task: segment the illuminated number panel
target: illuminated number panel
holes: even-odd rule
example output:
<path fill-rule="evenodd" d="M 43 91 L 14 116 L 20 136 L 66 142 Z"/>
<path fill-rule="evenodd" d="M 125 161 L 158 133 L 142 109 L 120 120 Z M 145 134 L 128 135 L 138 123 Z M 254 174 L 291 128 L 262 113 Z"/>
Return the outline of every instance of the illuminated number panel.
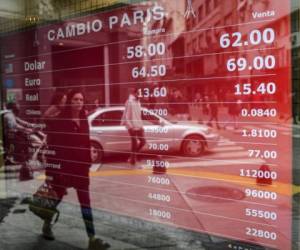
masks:
<path fill-rule="evenodd" d="M 47 132 L 49 127 L 43 116 L 52 98 L 58 90 L 64 93 L 75 87 L 82 87 L 86 94 L 86 106 L 89 122 L 93 166 L 102 165 L 92 176 L 91 192 L 96 201 L 94 208 L 198 232 L 277 249 L 291 249 L 292 234 L 291 229 L 292 215 L 291 199 L 292 145 L 291 141 L 292 131 L 289 118 L 292 114 L 291 105 L 291 85 L 290 4 L 282 4 L 281 0 L 265 1 L 204 1 L 198 0 L 188 1 L 181 0 L 171 4 L 167 1 L 147 1 L 68 20 L 31 30 L 8 35 L 2 38 L 5 48 L 2 81 L 8 83 L 14 82 L 13 86 L 2 85 L 6 98 L 13 98 L 20 102 L 21 110 L 20 116 L 26 120 L 35 122 Z M 137 162 L 134 166 L 126 158 L 132 154 L 132 136 L 124 124 L 124 109 L 131 89 L 135 90 L 136 97 L 141 106 L 136 117 L 143 125 L 145 144 L 137 154 Z M 20 41 L 26 38 L 28 49 L 18 49 Z M 55 152 L 48 151 L 45 156 L 55 158 Z"/>

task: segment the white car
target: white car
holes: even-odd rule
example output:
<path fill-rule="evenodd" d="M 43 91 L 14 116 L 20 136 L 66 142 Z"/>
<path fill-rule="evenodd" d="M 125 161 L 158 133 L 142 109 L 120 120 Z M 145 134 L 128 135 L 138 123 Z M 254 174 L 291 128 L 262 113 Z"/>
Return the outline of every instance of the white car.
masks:
<path fill-rule="evenodd" d="M 145 108 L 142 108 L 142 119 L 143 117 L 146 144 L 143 148 L 143 152 L 166 154 L 173 152 L 177 152 L 185 156 L 196 157 L 201 155 L 204 151 L 208 150 L 216 145 L 219 139 L 218 135 L 212 132 L 211 128 L 205 125 L 195 124 L 185 124 L 173 123 Z M 104 156 L 119 153 L 131 153 L 131 139 L 125 126 L 121 125 L 121 120 L 124 110 L 124 106 L 120 107 L 112 107 L 100 108 L 89 115 L 88 120 L 90 128 L 90 135 L 92 150 L 92 159 L 93 163 L 101 163 Z"/>

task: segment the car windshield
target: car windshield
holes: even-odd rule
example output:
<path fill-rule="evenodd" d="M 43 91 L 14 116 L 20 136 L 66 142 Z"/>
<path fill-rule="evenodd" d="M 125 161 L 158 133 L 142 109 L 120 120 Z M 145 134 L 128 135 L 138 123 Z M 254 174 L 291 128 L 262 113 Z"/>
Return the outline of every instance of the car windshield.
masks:
<path fill-rule="evenodd" d="M 115 110 L 113 111 L 104 112 L 95 117 L 92 122 L 92 126 L 120 126 L 121 124 L 121 118 L 123 113 L 124 112 L 119 110 Z"/>

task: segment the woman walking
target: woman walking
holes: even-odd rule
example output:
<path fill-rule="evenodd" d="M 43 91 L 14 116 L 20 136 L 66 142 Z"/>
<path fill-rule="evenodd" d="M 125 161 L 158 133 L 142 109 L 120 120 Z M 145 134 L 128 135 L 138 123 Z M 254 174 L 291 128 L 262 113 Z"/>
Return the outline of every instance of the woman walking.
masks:
<path fill-rule="evenodd" d="M 72 90 L 67 95 L 67 100 L 64 108 L 61 113 L 57 118 L 55 125 L 49 135 L 51 138 L 51 143 L 50 147 L 55 151 L 55 158 L 50 158 L 48 162 L 53 163 L 53 166 L 60 166 L 59 168 L 51 168 L 51 164 L 49 166 L 46 170 L 47 181 L 52 185 L 58 196 L 58 204 L 60 203 L 68 188 L 73 188 L 76 190 L 78 199 L 81 207 L 81 211 L 89 241 L 89 249 L 105 249 L 109 248 L 109 244 L 105 243 L 99 239 L 95 238 L 95 232 L 90 199 L 89 186 L 89 170 L 91 162 L 90 153 L 90 147 L 89 128 L 84 105 L 84 96 L 82 91 L 78 90 Z M 47 239 L 54 240 L 54 236 L 51 227 L 51 221 L 45 221 L 43 228 L 43 236 Z"/>

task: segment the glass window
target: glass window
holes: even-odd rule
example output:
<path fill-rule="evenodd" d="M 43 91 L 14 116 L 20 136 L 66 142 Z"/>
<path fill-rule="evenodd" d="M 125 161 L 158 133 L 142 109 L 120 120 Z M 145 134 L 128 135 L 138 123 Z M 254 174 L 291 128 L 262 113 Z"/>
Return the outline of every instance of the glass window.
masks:
<path fill-rule="evenodd" d="M 214 0 L 214 8 L 217 8 L 219 6 L 220 2 L 220 0 Z"/>
<path fill-rule="evenodd" d="M 209 0 L 206 0 L 205 3 L 206 11 L 206 15 L 208 15 L 212 12 L 213 8 L 212 5 L 213 7 L 213 1 Z"/>
<path fill-rule="evenodd" d="M 0 82 L 0 218 L 0 249 L 43 249 L 49 247 L 45 241 L 37 238 L 37 234 L 53 240 L 56 235 L 59 241 L 50 242 L 53 249 L 108 249 L 108 245 L 96 238 L 104 239 L 111 245 L 111 249 L 178 249 L 299 250 L 300 186 L 300 49 L 299 0 L 39 0 L 2 0 L 0 6 L 0 55 L 1 69 Z M 121 126 L 124 106 L 131 101 L 130 116 L 134 125 Z M 62 215 L 55 226 L 51 227 L 56 217 L 56 208 Z M 3 119 L 8 113 L 15 126 L 9 126 L 8 119 Z M 94 113 L 95 119 L 89 120 Z"/>
<path fill-rule="evenodd" d="M 160 123 L 160 122 L 159 118 L 155 116 L 150 114 L 150 113 L 145 111 L 144 113 L 143 111 L 142 118 L 143 122 L 145 126 L 148 125 L 159 125 Z"/>
<path fill-rule="evenodd" d="M 111 111 L 103 113 L 98 116 L 92 121 L 92 125 L 95 126 L 120 126 L 123 113 L 121 112 L 123 111 Z"/>
<path fill-rule="evenodd" d="M 204 13 L 203 12 L 203 5 L 201 4 L 198 9 L 198 21 L 201 22 L 203 18 Z"/>

